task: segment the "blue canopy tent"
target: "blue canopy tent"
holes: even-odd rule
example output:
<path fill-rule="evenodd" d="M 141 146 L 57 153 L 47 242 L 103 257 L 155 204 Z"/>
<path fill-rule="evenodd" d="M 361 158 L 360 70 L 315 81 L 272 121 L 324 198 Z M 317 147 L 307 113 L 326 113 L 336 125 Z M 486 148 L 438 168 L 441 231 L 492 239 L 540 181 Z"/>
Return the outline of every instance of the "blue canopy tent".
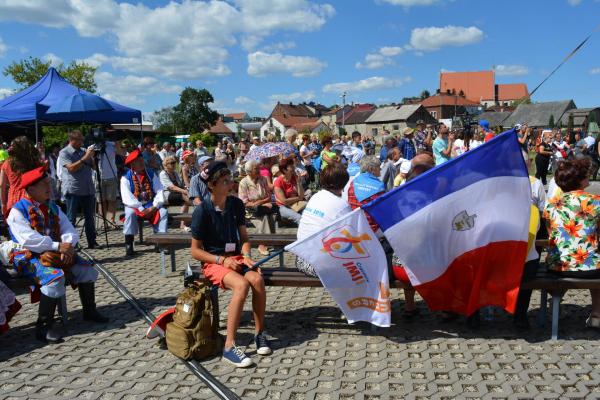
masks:
<path fill-rule="evenodd" d="M 106 109 L 94 111 L 72 112 L 47 112 L 50 107 L 64 102 L 67 97 L 82 93 L 91 95 L 93 94 L 80 89 L 66 81 L 54 68 L 50 68 L 46 74 L 36 83 L 20 92 L 0 100 L 0 124 L 17 124 L 22 125 L 35 124 L 36 143 L 38 139 L 38 125 L 52 125 L 74 123 L 131 123 L 135 124 L 139 123 L 141 132 L 142 115 L 140 110 L 136 110 L 105 99 L 112 109 Z"/>

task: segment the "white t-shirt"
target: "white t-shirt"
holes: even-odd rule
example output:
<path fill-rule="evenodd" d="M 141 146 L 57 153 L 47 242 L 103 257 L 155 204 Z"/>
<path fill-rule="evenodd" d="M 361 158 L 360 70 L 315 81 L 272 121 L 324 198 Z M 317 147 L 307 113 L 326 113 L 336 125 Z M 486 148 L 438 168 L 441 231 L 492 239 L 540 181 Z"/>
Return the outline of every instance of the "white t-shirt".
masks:
<path fill-rule="evenodd" d="M 590 148 L 595 144 L 595 138 L 592 136 L 588 136 L 583 139 L 586 143 L 587 147 Z"/>
<path fill-rule="evenodd" d="M 101 177 L 104 180 L 117 178 L 116 154 L 115 143 L 110 141 L 105 141 L 105 153 L 101 155 L 100 163 L 101 167 L 100 169 Z"/>
<path fill-rule="evenodd" d="M 310 166 L 312 165 L 312 161 L 310 156 L 309 158 L 307 155 L 310 151 L 307 146 L 303 144 L 300 148 L 299 153 L 303 160 L 304 166 Z"/>
<path fill-rule="evenodd" d="M 330 223 L 342 216 L 352 211 L 352 209 L 346 201 L 327 190 L 322 189 L 311 197 L 307 205 L 302 214 L 297 233 L 298 240 L 302 240 L 326 227 Z"/>

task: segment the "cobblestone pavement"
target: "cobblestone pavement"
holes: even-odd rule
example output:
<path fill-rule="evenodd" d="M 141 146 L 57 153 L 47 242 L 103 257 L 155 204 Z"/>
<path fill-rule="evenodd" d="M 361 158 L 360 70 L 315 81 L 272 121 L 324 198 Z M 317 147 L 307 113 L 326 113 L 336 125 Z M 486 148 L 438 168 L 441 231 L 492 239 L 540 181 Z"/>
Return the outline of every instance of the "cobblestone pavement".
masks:
<path fill-rule="evenodd" d="M 268 399 L 353 399 L 530 398 L 600 398 L 600 334 L 584 329 L 584 321 L 590 310 L 590 296 L 586 291 L 569 291 L 565 297 L 558 342 L 549 341 L 550 327 L 531 329 L 526 335 L 515 332 L 508 316 L 499 311 L 492 322 L 485 322 L 477 332 L 468 329 L 463 319 L 444 324 L 420 301 L 418 306 L 422 314 L 413 321 L 402 321 L 403 293 L 393 289 L 393 327 L 372 334 L 368 326 L 347 324 L 326 292 L 319 288 L 268 288 L 267 325 L 269 334 L 275 338 L 273 355 L 259 357 L 251 344 L 253 332 L 249 301 L 246 306 L 238 341 L 257 364 L 247 370 L 237 370 L 215 358 L 201 363 L 216 377 L 243 398 Z M 214 398 L 213 394 L 172 355 L 144 337 L 147 326 L 134 309 L 101 277 L 97 286 L 97 301 L 101 312 L 112 319 L 107 326 L 83 324 L 81 320 L 81 309 L 77 292 L 68 290 L 69 335 L 62 344 L 42 346 L 33 337 L 37 307 L 27 303 L 27 296 L 18 297 L 25 306 L 12 322 L 10 331 L 0 338 L 0 398 L 156 399 L 161 398 Z M 122 233 L 110 232 L 110 249 L 93 250 L 92 254 L 118 278 L 145 307 L 156 315 L 172 305 L 182 286 L 181 272 L 190 258 L 188 248 L 176 251 L 178 272 L 163 278 L 159 273 L 159 256 L 151 246 L 138 245 L 136 258 L 125 259 Z M 228 295 L 221 292 L 221 327 L 224 332 Z M 529 315 L 533 323 L 539 307 L 539 294 L 535 291 Z"/>

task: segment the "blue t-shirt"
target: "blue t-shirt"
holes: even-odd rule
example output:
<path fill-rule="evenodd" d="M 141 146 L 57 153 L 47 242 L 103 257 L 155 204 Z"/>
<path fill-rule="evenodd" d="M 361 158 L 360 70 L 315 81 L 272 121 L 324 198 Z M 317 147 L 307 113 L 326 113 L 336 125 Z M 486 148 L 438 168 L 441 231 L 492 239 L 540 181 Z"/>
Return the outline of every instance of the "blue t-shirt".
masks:
<path fill-rule="evenodd" d="M 441 152 L 446 150 L 448 146 L 448 139 L 442 139 L 441 137 L 437 137 L 433 143 L 433 153 L 435 160 L 436 166 L 444 163 L 445 162 L 450 160 L 450 155 L 446 156 Z"/>

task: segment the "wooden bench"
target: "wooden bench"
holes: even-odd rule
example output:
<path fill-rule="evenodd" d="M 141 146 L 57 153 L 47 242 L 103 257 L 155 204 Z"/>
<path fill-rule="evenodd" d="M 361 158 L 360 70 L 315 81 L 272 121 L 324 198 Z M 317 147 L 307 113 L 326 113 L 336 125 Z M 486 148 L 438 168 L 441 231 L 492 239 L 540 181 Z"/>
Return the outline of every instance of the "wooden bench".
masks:
<path fill-rule="evenodd" d="M 187 225 L 191 224 L 192 217 L 192 213 L 187 213 L 189 214 L 180 214 L 173 217 L 173 221 L 183 222 Z M 289 227 L 297 227 L 297 224 L 290 220 L 289 220 L 282 218 L 278 220 L 277 219 L 277 224 L 278 228 Z"/>
<path fill-rule="evenodd" d="M 189 246 L 191 245 L 191 233 L 179 232 L 181 233 L 156 233 L 151 235 L 147 238 L 147 242 L 157 245 L 159 249 L 168 249 L 170 253 L 171 268 L 171 272 L 176 272 L 175 248 Z M 260 244 L 277 248 L 281 248 L 296 241 L 296 234 L 249 234 L 249 240 L 252 245 L 256 245 Z M 161 275 L 166 276 L 166 258 L 165 253 L 161 251 Z M 279 262 L 281 268 L 283 265 L 283 253 L 279 255 Z"/>
<path fill-rule="evenodd" d="M 541 291 L 540 300 L 540 308 L 537 320 L 538 326 L 544 326 L 547 318 L 547 310 L 548 294 L 552 295 L 552 331 L 551 336 L 552 340 L 558 340 L 558 330 L 560 315 L 560 305 L 563 297 L 568 289 L 600 289 L 600 279 L 593 279 L 565 278 L 561 277 L 556 274 L 548 273 L 545 267 L 542 263 L 537 275 L 533 280 L 526 282 L 521 285 L 521 289 L 536 289 Z"/>

